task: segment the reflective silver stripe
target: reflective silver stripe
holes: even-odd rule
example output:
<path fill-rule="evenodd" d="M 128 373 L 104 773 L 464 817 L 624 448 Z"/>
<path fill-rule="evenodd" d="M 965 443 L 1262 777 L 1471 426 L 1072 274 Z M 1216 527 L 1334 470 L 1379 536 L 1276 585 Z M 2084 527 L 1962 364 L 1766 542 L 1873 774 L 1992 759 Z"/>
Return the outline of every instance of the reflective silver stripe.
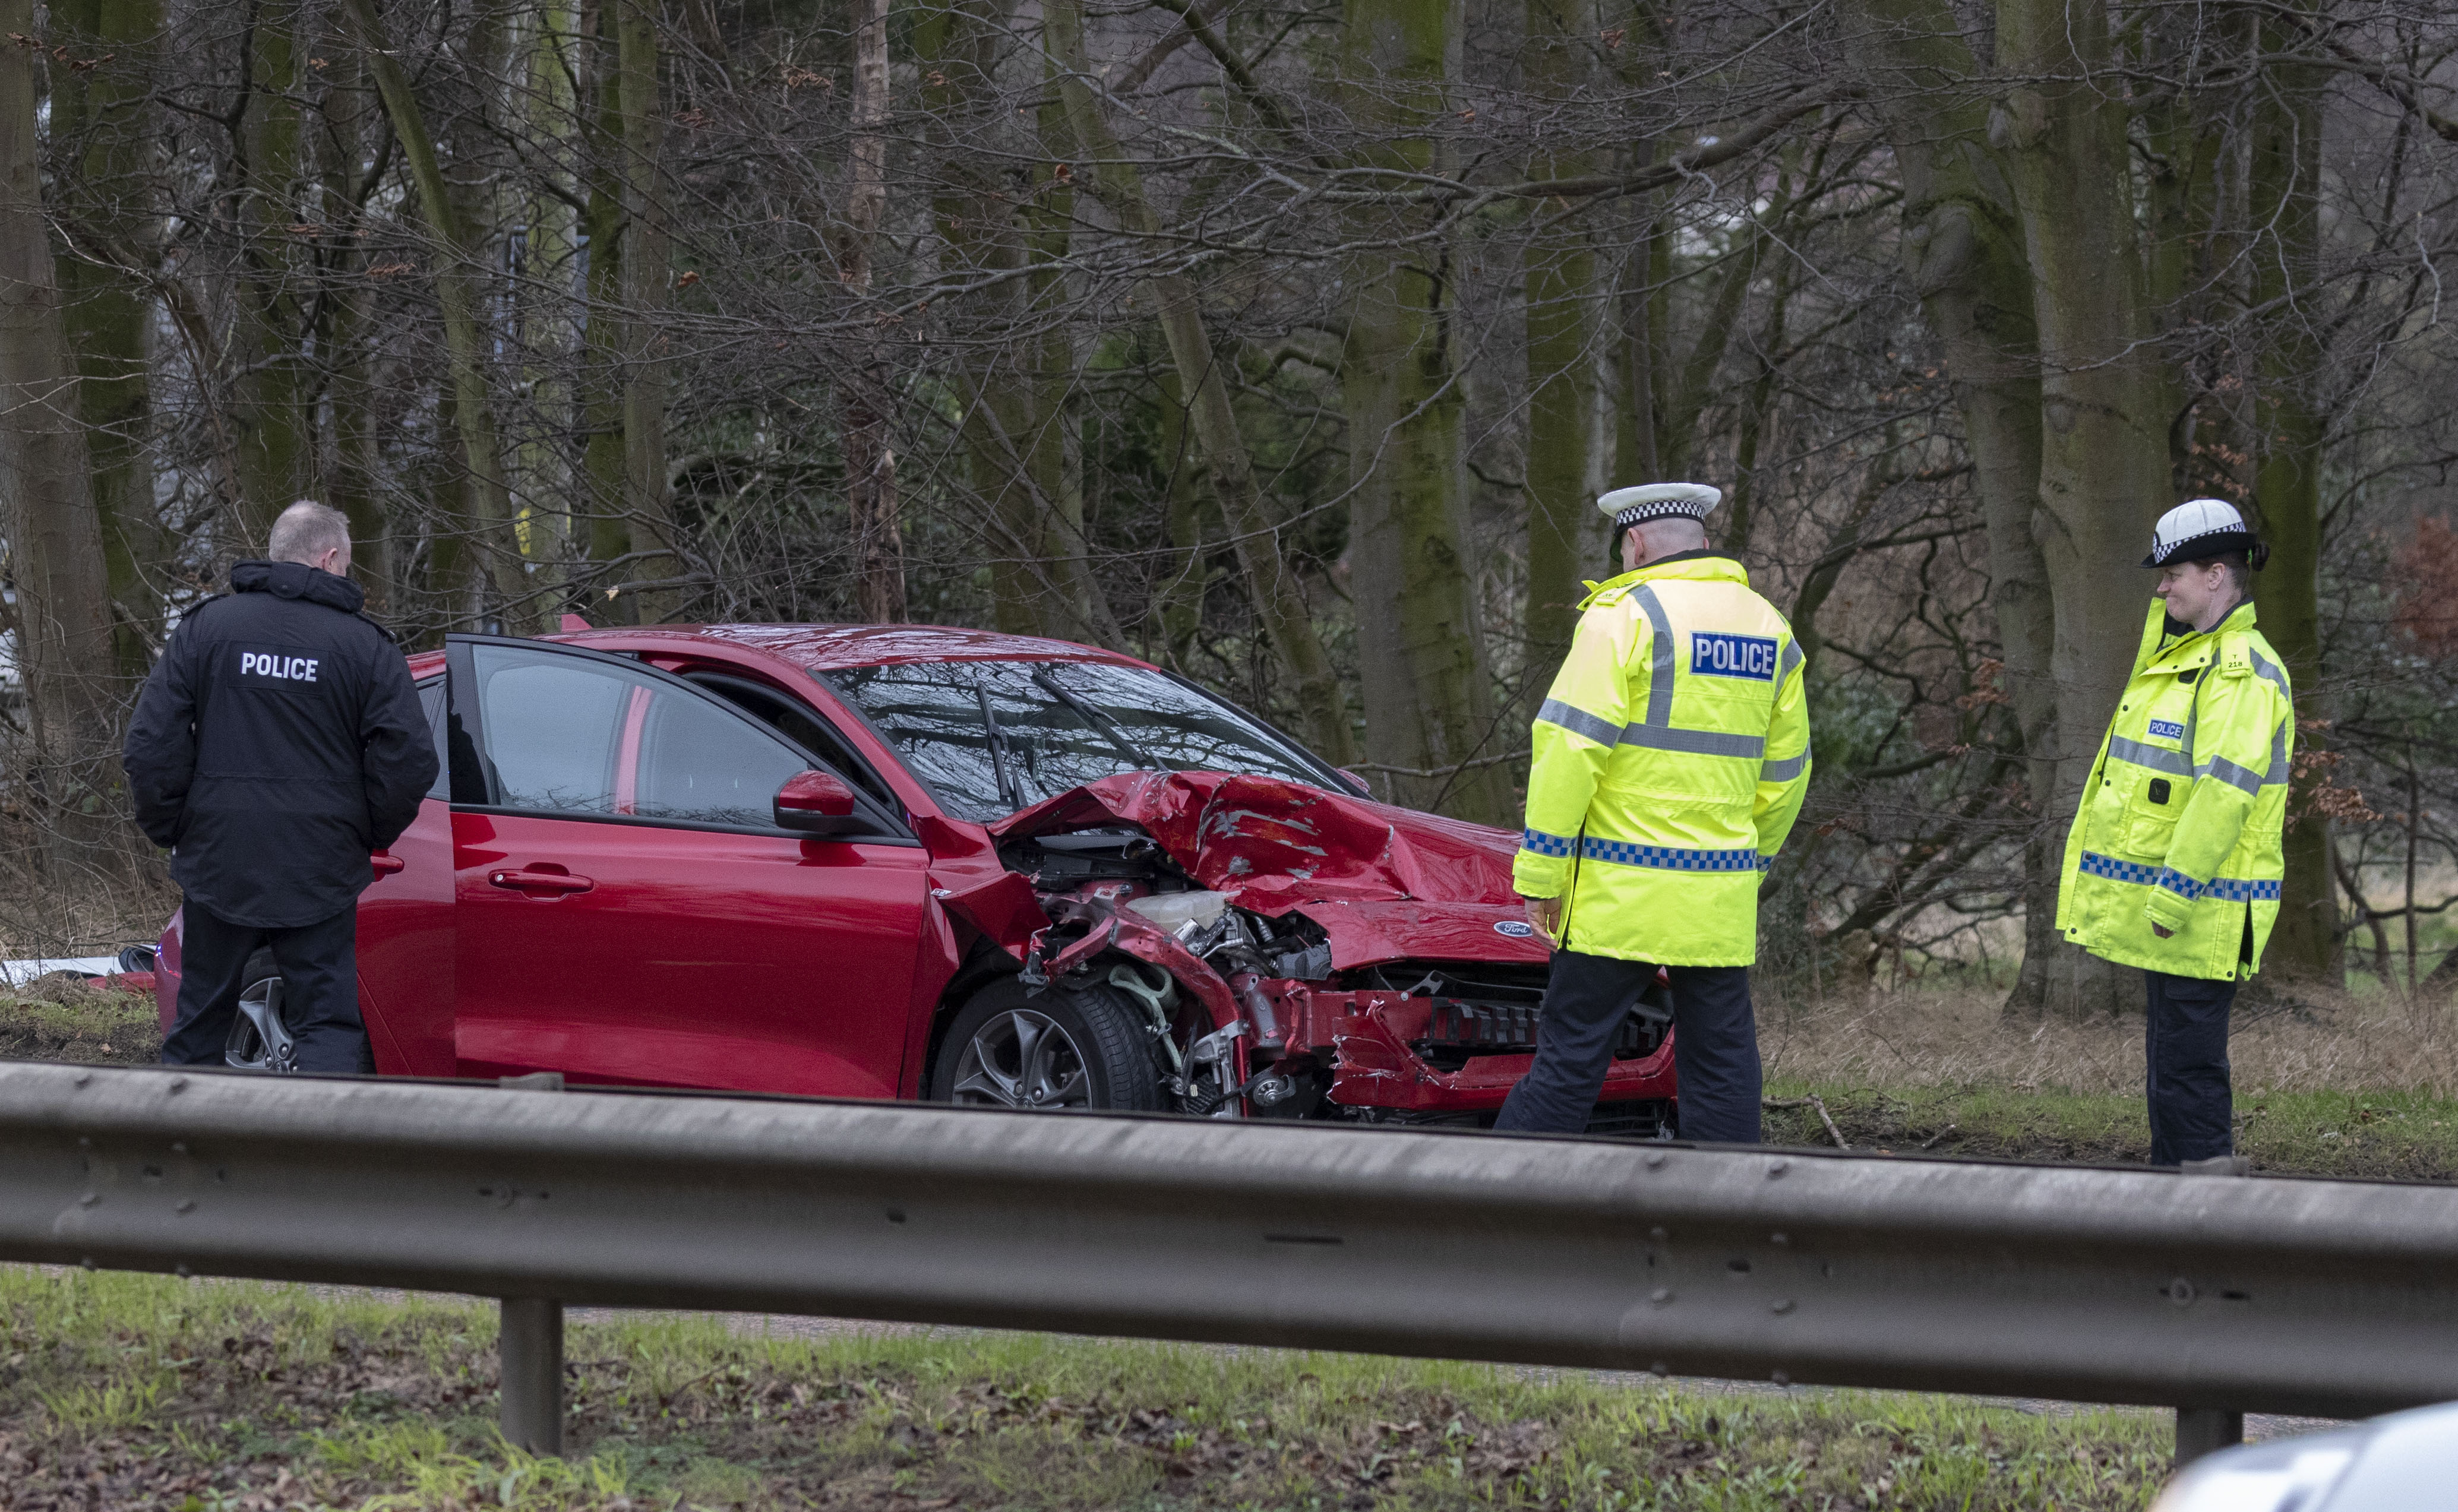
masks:
<path fill-rule="evenodd" d="M 1619 733 L 1618 743 L 1672 753 L 1759 759 L 1764 756 L 1765 737 L 1677 728 L 1672 725 L 1677 657 L 1672 628 L 1663 605 L 1649 584 L 1635 584 L 1629 596 L 1648 617 L 1652 632 L 1651 679 L 1645 719 L 1626 725 Z M 1798 649 L 1788 644 L 1784 651 L 1797 660 Z"/>
<path fill-rule="evenodd" d="M 2258 652 L 2248 646 L 2247 650 L 2255 674 L 2273 683 L 2284 696 L 2293 697 L 2288 677 L 2283 668 L 2270 662 Z"/>
<path fill-rule="evenodd" d="M 1763 782 L 1788 782 L 1798 778 L 1808 764 L 1810 753 L 1805 750 L 1791 757 L 1766 760 L 1761 768 L 1760 780 Z"/>
<path fill-rule="evenodd" d="M 2189 709 L 2189 713 L 2181 741 L 2181 753 L 2190 764 L 2193 759 L 2198 716 L 2198 694 Z"/>
<path fill-rule="evenodd" d="M 2287 783 L 2290 779 L 2291 770 L 2288 755 L 2288 721 L 2283 719 L 2274 731 L 2269 767 L 2263 777 L 2264 785 L 2279 785 Z"/>
<path fill-rule="evenodd" d="M 2251 795 L 2258 795 L 2262 779 L 2260 775 L 2223 757 L 2214 757 L 2198 769 L 2198 775 L 2205 774 Z"/>
<path fill-rule="evenodd" d="M 1677 653 L 1669 620 L 1662 604 L 1650 586 L 1642 582 L 1632 589 L 1631 597 L 1646 614 L 1652 627 L 1652 668 L 1648 705 L 1644 723 L 1658 728 L 1670 726 L 1675 690 Z"/>
<path fill-rule="evenodd" d="M 2108 753 L 2114 758 L 2174 776 L 2191 778 L 2195 774 L 2194 765 L 2184 754 L 2123 737 L 2112 736 Z"/>
<path fill-rule="evenodd" d="M 1796 640 L 1785 640 L 1781 654 L 1777 681 L 1778 689 L 1805 659 Z"/>
<path fill-rule="evenodd" d="M 1552 723 L 1609 748 L 1616 744 L 1620 735 L 1620 728 L 1613 723 L 1560 700 L 1549 698 L 1541 704 L 1536 716 L 1539 721 Z"/>
<path fill-rule="evenodd" d="M 1758 759 L 1763 756 L 1765 739 L 1761 736 L 1635 724 L 1631 724 L 1621 732 L 1621 743 L 1644 748 L 1677 753 Z"/>

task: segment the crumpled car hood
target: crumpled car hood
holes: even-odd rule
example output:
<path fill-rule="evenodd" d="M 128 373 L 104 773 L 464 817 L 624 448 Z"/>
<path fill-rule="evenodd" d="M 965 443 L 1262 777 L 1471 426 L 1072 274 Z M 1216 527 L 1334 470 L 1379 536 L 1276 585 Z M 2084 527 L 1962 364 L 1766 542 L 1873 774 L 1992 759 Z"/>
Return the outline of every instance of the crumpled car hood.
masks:
<path fill-rule="evenodd" d="M 1201 886 L 1223 893 L 1238 906 L 1273 918 L 1294 910 L 1323 925 L 1330 941 L 1335 970 L 1403 958 L 1542 963 L 1549 947 L 1527 927 L 1510 873 L 1516 835 L 1264 777 L 1198 773 L 1130 773 L 1070 790 L 989 826 L 1002 840 L 1127 823 L 1142 829 Z"/>

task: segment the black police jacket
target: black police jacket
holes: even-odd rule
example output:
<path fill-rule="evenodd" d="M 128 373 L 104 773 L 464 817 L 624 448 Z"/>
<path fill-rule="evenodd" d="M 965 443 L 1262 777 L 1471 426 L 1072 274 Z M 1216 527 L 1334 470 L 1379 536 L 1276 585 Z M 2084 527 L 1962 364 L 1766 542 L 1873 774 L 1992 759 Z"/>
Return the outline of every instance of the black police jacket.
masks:
<path fill-rule="evenodd" d="M 439 769 L 431 736 L 403 654 L 385 630 L 360 613 L 365 594 L 347 579 L 299 563 L 246 561 L 233 567 L 231 593 L 208 599 L 186 613 L 141 693 L 123 754 L 138 822 L 150 839 L 174 852 L 170 870 L 193 905 L 234 924 L 276 929 L 312 924 L 349 907 L 371 880 L 370 853 L 389 846 L 410 823 Z"/>

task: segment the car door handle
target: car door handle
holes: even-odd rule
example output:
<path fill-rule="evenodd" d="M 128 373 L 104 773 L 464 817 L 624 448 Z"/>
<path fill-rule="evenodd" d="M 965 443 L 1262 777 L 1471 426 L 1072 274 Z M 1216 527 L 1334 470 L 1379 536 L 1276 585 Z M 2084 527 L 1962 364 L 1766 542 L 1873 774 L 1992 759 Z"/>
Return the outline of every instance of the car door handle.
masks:
<path fill-rule="evenodd" d="M 378 879 L 402 872 L 406 867 L 406 860 L 379 851 L 370 857 L 374 876 Z"/>
<path fill-rule="evenodd" d="M 508 869 L 491 872 L 487 880 L 492 886 L 518 891 L 540 891 L 574 894 L 593 890 L 594 880 L 562 872 L 550 872 L 523 869 Z"/>

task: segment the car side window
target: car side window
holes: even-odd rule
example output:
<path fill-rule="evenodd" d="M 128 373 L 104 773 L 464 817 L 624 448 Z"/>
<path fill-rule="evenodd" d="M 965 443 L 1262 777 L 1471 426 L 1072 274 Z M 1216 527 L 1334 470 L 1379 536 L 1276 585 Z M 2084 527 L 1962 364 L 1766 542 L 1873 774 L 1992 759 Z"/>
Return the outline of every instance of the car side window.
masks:
<path fill-rule="evenodd" d="M 447 730 L 448 709 L 448 686 L 445 677 L 438 676 L 416 685 L 424 715 L 429 728 L 437 760 L 437 775 L 427 795 L 430 798 L 448 800 L 450 797 L 450 766 Z"/>
<path fill-rule="evenodd" d="M 630 811 L 642 818 L 732 826 L 767 826 L 773 823 L 773 802 L 781 786 L 811 764 L 803 755 L 754 721 L 706 697 L 662 687 L 650 690 L 640 725 Z"/>
<path fill-rule="evenodd" d="M 902 804 L 833 728 L 802 706 L 737 678 L 718 674 L 685 673 L 683 677 L 784 735 L 786 739 L 818 758 L 822 765 L 844 777 L 890 814 L 901 812 Z"/>
<path fill-rule="evenodd" d="M 495 805 L 544 812 L 608 815 L 617 813 L 616 778 L 622 736 L 634 692 L 645 683 L 614 667 L 554 652 L 482 644 L 472 649 L 480 728 Z"/>

